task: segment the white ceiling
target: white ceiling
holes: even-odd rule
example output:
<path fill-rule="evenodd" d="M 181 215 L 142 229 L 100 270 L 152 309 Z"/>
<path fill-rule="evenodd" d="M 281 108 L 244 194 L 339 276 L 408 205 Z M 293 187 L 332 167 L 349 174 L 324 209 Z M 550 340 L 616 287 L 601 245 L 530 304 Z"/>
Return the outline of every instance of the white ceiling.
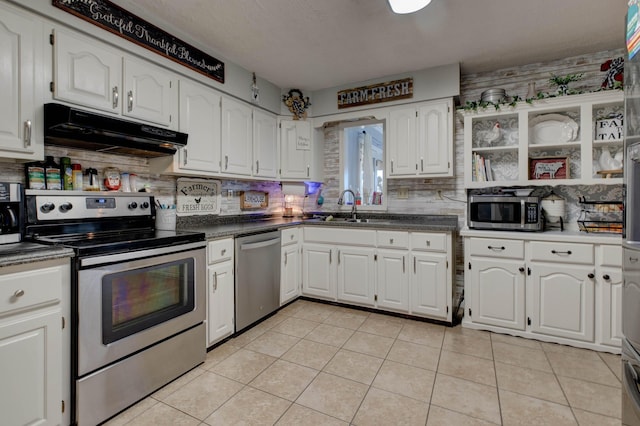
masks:
<path fill-rule="evenodd" d="M 463 73 L 474 73 L 557 59 L 564 57 L 624 47 L 624 22 L 627 0 L 435 0 L 423 10 L 411 15 L 394 15 L 385 0 L 113 0 L 119 5 L 215 57 L 233 62 L 282 88 L 294 87 L 310 91 L 364 81 L 375 78 L 459 62 Z"/>

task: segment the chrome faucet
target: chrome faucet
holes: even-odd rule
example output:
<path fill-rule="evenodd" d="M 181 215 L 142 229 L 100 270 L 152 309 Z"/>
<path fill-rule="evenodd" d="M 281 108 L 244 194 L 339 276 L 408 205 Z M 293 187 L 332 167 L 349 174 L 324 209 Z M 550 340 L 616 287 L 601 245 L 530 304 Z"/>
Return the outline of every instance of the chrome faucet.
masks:
<path fill-rule="evenodd" d="M 347 189 L 342 191 L 338 199 L 338 205 L 343 205 L 344 203 L 344 195 L 345 193 L 349 193 L 352 195 L 353 201 L 351 213 L 351 219 L 355 220 L 357 219 L 356 200 L 356 196 L 354 192 L 350 189 Z"/>

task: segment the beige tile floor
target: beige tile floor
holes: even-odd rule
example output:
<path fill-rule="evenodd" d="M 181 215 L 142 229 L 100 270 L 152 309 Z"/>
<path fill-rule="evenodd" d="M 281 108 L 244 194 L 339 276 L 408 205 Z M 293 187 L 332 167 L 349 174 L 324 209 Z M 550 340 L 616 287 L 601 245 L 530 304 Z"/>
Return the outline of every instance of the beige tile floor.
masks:
<path fill-rule="evenodd" d="M 621 411 L 620 356 L 456 327 L 452 328 L 416 321 L 306 301 L 298 300 L 262 323 L 208 353 L 206 362 L 109 421 L 108 425 L 398 425 L 620 425 Z"/>

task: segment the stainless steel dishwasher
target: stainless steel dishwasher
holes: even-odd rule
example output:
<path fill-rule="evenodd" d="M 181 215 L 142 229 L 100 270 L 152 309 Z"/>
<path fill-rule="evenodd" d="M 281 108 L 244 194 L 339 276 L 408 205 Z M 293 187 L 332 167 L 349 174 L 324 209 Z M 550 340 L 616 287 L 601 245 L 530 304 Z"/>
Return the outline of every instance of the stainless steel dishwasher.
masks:
<path fill-rule="evenodd" d="M 278 309 L 280 296 L 280 231 L 276 231 L 240 237 L 236 239 L 235 244 L 236 277 L 235 284 L 235 319 L 236 332 L 240 331 Z"/>

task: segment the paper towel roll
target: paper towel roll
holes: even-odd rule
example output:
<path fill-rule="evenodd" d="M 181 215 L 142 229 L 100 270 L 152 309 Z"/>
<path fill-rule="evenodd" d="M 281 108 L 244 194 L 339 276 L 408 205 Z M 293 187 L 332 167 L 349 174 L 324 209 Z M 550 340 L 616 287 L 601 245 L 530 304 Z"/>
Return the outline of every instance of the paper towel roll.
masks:
<path fill-rule="evenodd" d="M 286 195 L 290 195 L 305 196 L 306 194 L 306 187 L 304 183 L 284 183 L 283 181 L 282 186 L 282 193 Z"/>

